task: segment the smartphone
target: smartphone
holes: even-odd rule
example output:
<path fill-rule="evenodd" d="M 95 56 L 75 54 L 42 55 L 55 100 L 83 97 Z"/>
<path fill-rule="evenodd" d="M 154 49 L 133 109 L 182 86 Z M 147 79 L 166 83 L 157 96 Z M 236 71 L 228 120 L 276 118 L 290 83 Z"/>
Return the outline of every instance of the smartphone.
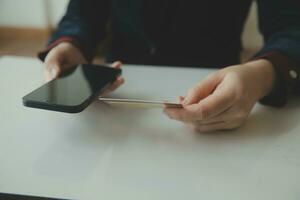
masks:
<path fill-rule="evenodd" d="M 106 66 L 83 64 L 74 67 L 70 70 L 61 75 L 60 77 L 51 81 L 47 83 L 23 97 L 23 105 L 29 107 L 69 113 L 77 113 L 82 111 L 102 92 L 111 84 L 112 84 L 121 73 L 121 70 Z"/>
<path fill-rule="evenodd" d="M 16 200 L 63 200 L 65 199 L 60 199 L 47 197 L 33 196 L 17 194 L 4 193 L 0 193 L 0 199 L 3 200 L 13 200 L 11 199 Z"/>

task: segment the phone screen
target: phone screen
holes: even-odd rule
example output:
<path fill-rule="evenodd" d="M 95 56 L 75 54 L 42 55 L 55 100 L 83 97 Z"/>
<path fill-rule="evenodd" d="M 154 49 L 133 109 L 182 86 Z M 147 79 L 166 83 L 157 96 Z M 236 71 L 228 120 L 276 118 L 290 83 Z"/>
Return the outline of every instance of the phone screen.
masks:
<path fill-rule="evenodd" d="M 121 70 L 108 67 L 104 66 L 92 65 L 80 65 L 73 68 L 73 70 L 65 73 L 59 78 L 53 80 L 40 87 L 24 97 L 23 96 L 23 101 L 24 105 L 29 107 L 40 108 L 65 112 L 79 112 L 83 110 L 104 88 L 114 81 L 121 72 Z"/>

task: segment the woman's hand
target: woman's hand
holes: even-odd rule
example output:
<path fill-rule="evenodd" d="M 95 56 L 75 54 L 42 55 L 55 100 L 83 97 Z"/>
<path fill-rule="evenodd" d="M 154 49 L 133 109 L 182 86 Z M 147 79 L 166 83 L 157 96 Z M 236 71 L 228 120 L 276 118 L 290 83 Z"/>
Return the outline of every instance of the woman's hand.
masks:
<path fill-rule="evenodd" d="M 186 97 L 180 97 L 180 101 L 183 105 L 183 109 L 170 108 L 166 108 L 165 112 L 170 118 L 181 121 L 193 127 L 196 131 L 205 132 L 234 129 L 239 127 L 244 123 L 253 107 L 256 102 L 270 92 L 272 88 L 275 76 L 275 73 L 272 65 L 269 61 L 262 59 L 243 64 L 227 67 L 212 74 L 207 77 L 201 82 L 191 89 L 189 91 Z"/>
<path fill-rule="evenodd" d="M 45 59 L 45 77 L 47 81 L 49 81 L 57 77 L 66 70 L 67 70 L 79 64 L 86 64 L 87 62 L 86 60 L 78 48 L 72 44 L 67 42 L 62 42 L 49 51 Z"/>
<path fill-rule="evenodd" d="M 70 43 L 66 42 L 62 42 L 52 49 L 50 51 L 46 57 L 45 60 L 45 75 L 46 81 L 49 81 L 57 77 L 66 70 L 67 70 L 79 64 L 85 64 L 88 62 L 87 61 L 84 57 L 81 52 L 77 47 Z M 116 89 L 121 85 L 124 83 L 124 79 L 122 77 L 118 77 L 116 80 L 105 92 L 106 93 L 110 92 Z M 121 68 L 122 64 L 122 63 L 118 61 L 111 64 L 111 67 L 117 68 Z"/>

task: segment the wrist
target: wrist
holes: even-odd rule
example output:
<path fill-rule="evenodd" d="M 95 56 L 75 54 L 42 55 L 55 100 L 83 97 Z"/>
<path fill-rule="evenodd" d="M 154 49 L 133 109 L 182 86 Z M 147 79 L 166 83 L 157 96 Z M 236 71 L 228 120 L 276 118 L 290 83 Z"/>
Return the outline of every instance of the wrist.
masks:
<path fill-rule="evenodd" d="M 269 94 L 272 90 L 274 86 L 276 78 L 276 75 L 275 70 L 273 64 L 269 61 L 265 59 L 260 59 L 246 63 L 247 66 L 253 70 L 255 78 L 255 82 L 256 80 L 259 87 L 259 96 L 258 98 L 260 99 Z"/>

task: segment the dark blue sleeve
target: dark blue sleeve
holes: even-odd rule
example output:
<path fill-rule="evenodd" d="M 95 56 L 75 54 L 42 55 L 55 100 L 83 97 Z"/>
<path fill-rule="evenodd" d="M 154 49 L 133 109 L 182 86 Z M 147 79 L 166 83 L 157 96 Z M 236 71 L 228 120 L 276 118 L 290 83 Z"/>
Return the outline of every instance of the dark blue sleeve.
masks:
<path fill-rule="evenodd" d="M 66 13 L 58 25 L 57 29 L 49 40 L 49 44 L 62 37 L 71 37 L 77 40 L 80 45 L 81 50 L 86 58 L 90 60 L 94 57 L 95 51 L 99 42 L 104 39 L 106 32 L 106 27 L 110 13 L 111 8 L 111 4 L 110 0 L 70 0 Z"/>
<path fill-rule="evenodd" d="M 261 55 L 272 51 L 276 51 L 281 52 L 288 56 L 300 65 L 300 0 L 257 0 L 258 8 L 259 22 L 259 26 L 260 30 L 264 37 L 265 45 L 258 54 Z"/>
<path fill-rule="evenodd" d="M 276 77 L 273 89 L 270 94 L 259 101 L 262 103 L 268 105 L 279 107 L 284 106 L 286 103 L 290 94 L 300 94 L 300 0 L 257 0 L 259 21 L 259 26 L 260 30 L 263 35 L 265 43 L 263 47 L 254 57 L 257 58 L 264 58 L 270 61 L 273 65 L 276 73 Z"/>

